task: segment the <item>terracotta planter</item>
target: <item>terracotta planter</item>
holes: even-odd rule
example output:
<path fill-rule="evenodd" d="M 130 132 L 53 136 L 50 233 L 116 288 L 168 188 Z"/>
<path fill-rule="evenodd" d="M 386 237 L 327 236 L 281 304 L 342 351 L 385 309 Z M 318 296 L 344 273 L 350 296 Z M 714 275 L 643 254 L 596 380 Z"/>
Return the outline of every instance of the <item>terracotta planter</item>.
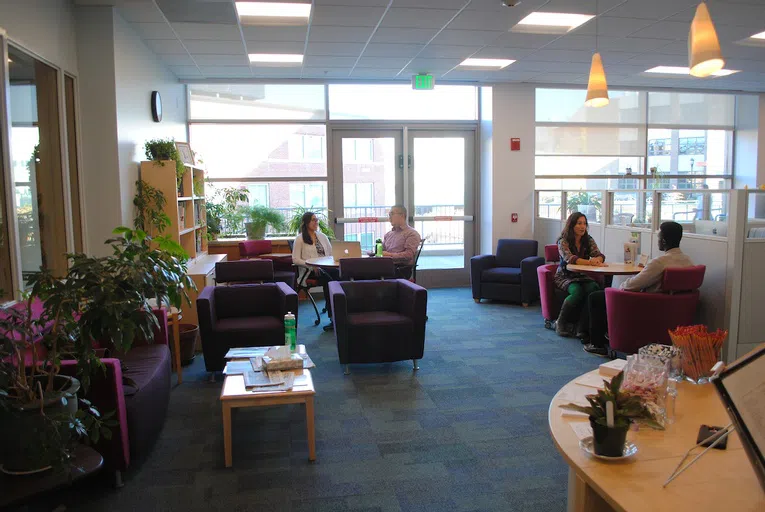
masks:
<path fill-rule="evenodd" d="M 195 356 L 197 341 L 199 334 L 199 329 L 197 325 L 191 324 L 185 324 L 181 323 L 179 327 L 180 335 L 180 357 L 182 365 L 186 366 L 192 362 Z M 174 349 L 174 344 L 171 344 L 171 353 Z"/>
<path fill-rule="evenodd" d="M 617 427 L 610 428 L 596 422 L 593 417 L 590 417 L 590 422 L 593 432 L 593 449 L 597 455 L 612 457 L 622 457 L 626 441 L 626 437 L 629 427 L 625 427 L 621 428 Z"/>

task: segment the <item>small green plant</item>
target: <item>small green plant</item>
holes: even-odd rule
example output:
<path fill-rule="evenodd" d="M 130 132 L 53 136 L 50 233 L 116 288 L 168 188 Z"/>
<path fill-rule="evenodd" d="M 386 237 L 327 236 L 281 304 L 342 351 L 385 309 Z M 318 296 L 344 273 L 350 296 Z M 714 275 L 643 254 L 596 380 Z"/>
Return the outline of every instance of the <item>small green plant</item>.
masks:
<path fill-rule="evenodd" d="M 595 422 L 607 427 L 607 402 L 614 402 L 614 428 L 626 428 L 634 422 L 639 422 L 660 430 L 664 429 L 663 425 L 658 422 L 656 418 L 646 405 L 642 397 L 633 393 L 621 390 L 621 386 L 624 379 L 624 372 L 621 372 L 612 378 L 611 382 L 604 380 L 604 387 L 595 394 L 585 395 L 590 406 L 583 406 L 571 403 L 561 406 L 562 408 L 585 413 Z"/>
<path fill-rule="evenodd" d="M 145 155 L 148 160 L 157 161 L 160 165 L 164 165 L 164 160 L 171 160 L 175 161 L 176 171 L 176 179 L 179 186 L 186 171 L 186 167 L 184 166 L 176 147 L 174 139 L 151 139 L 145 143 Z"/>
<path fill-rule="evenodd" d="M 288 234 L 293 234 L 295 235 L 299 233 L 303 215 L 308 211 L 315 211 L 306 207 L 298 205 L 294 205 L 292 211 L 292 216 L 287 220 L 286 227 Z M 325 214 L 316 211 L 315 213 L 319 222 L 319 231 L 325 234 L 330 240 L 335 239 L 335 235 L 334 232 L 330 226 Z"/>
<path fill-rule="evenodd" d="M 147 232 L 151 236 L 161 235 L 171 224 L 171 220 L 164 210 L 167 202 L 164 193 L 144 181 L 139 179 L 136 183 L 136 194 L 133 200 L 135 208 L 134 228 Z"/>
<path fill-rule="evenodd" d="M 221 232 L 221 224 L 224 206 L 222 204 L 207 200 L 205 203 L 206 215 L 207 235 L 209 240 L 214 240 Z"/>
<path fill-rule="evenodd" d="M 193 193 L 195 197 L 204 197 L 204 180 L 199 178 L 195 177 L 193 181 Z"/>
<path fill-rule="evenodd" d="M 214 197 L 219 197 L 222 201 L 220 218 L 223 222 L 223 234 L 229 236 L 241 235 L 244 231 L 244 221 L 246 216 L 242 208 L 241 203 L 249 203 L 249 192 L 246 188 L 232 187 L 226 187 L 215 192 Z"/>
<path fill-rule="evenodd" d="M 598 196 L 590 194 L 581 190 L 580 192 L 567 194 L 567 214 L 570 214 L 576 211 L 581 211 L 578 207 L 590 205 L 594 206 L 596 211 L 600 214 L 602 207 L 602 205 Z M 590 220 L 594 222 L 594 219 Z"/>

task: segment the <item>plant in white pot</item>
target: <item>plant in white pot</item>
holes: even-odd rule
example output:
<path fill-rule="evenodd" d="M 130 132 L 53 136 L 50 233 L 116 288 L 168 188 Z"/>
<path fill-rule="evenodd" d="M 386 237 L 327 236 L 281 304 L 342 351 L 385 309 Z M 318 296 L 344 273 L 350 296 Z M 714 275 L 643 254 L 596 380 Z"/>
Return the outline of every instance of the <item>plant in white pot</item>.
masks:
<path fill-rule="evenodd" d="M 622 457 L 625 445 L 627 432 L 631 424 L 635 422 L 643 423 L 660 430 L 664 428 L 657 418 L 644 401 L 643 397 L 620 389 L 624 378 L 624 372 L 621 372 L 612 378 L 611 382 L 604 380 L 604 387 L 595 394 L 585 396 L 590 406 L 583 406 L 571 403 L 560 406 L 565 409 L 581 412 L 588 415 L 593 431 L 593 446 L 596 454 L 611 457 Z"/>
<path fill-rule="evenodd" d="M 269 225 L 277 230 L 281 229 L 284 224 L 284 217 L 278 210 L 262 205 L 255 205 L 242 208 L 248 222 L 245 223 L 246 234 L 248 240 L 256 240 L 265 238 L 265 233 L 266 229 Z"/>

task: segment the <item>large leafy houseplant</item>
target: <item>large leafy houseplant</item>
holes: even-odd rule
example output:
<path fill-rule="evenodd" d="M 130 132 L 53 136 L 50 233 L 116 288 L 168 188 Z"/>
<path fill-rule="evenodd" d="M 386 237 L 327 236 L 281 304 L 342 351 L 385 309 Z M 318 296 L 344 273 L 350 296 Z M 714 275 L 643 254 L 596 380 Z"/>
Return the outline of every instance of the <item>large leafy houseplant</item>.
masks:
<path fill-rule="evenodd" d="M 122 227 L 115 230 L 116 237 L 107 240 L 114 250 L 110 256 L 97 258 L 81 254 L 69 254 L 70 266 L 63 279 L 58 279 L 45 269 L 29 277 L 30 289 L 23 302 L 0 311 L 0 432 L 4 441 L 0 446 L 1 462 L 5 468 L 22 471 L 51 467 L 62 468 L 66 466 L 77 439 L 86 435 L 96 443 L 101 435 L 109 438 L 112 410 L 105 416 L 89 403 L 74 396 L 80 386 L 87 392 L 93 372 L 104 371 L 96 346 L 109 346 L 118 351 L 127 351 L 136 338 L 151 340 L 158 322 L 147 299 L 156 298 L 159 302 L 179 307 L 184 299 L 188 302 L 187 290 L 194 286 L 186 271 L 182 247 L 163 236 L 153 240 L 142 231 Z M 61 375 L 61 361 L 73 358 L 77 363 L 77 380 Z"/>
<path fill-rule="evenodd" d="M 300 205 L 295 205 L 292 209 L 292 215 L 287 221 L 286 229 L 289 234 L 297 235 L 299 232 L 303 216 L 307 211 L 315 211 Z M 327 236 L 331 240 L 335 238 L 334 232 L 330 226 L 325 214 L 320 212 L 315 212 L 319 223 L 319 230 Z"/>
<path fill-rule="evenodd" d="M 248 206 L 241 208 L 248 222 L 245 224 L 247 239 L 264 239 L 266 229 L 269 225 L 278 230 L 284 225 L 284 218 L 278 210 L 262 205 Z"/>
<path fill-rule="evenodd" d="M 161 235 L 171 224 L 171 220 L 164 210 L 167 200 L 163 192 L 142 180 L 138 179 L 136 183 L 136 194 L 133 200 L 135 211 L 134 224 L 135 228 L 146 232 L 152 236 Z"/>

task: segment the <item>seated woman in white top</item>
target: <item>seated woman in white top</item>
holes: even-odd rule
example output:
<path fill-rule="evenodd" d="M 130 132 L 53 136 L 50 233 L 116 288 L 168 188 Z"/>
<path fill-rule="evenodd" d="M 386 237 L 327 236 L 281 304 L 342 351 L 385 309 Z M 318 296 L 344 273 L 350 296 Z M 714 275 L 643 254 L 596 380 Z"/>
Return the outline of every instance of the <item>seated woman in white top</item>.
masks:
<path fill-rule="evenodd" d="M 321 282 L 326 302 L 326 309 L 331 319 L 330 303 L 328 289 L 328 281 L 339 278 L 339 269 L 327 269 L 320 271 L 310 269 L 306 264 L 306 260 L 332 255 L 332 246 L 327 236 L 318 229 L 318 219 L 315 213 L 309 211 L 304 214 L 301 220 L 300 231 L 295 240 L 292 253 L 292 262 L 299 266 L 298 284 L 304 283 L 304 279 L 312 272 L 315 278 Z"/>

